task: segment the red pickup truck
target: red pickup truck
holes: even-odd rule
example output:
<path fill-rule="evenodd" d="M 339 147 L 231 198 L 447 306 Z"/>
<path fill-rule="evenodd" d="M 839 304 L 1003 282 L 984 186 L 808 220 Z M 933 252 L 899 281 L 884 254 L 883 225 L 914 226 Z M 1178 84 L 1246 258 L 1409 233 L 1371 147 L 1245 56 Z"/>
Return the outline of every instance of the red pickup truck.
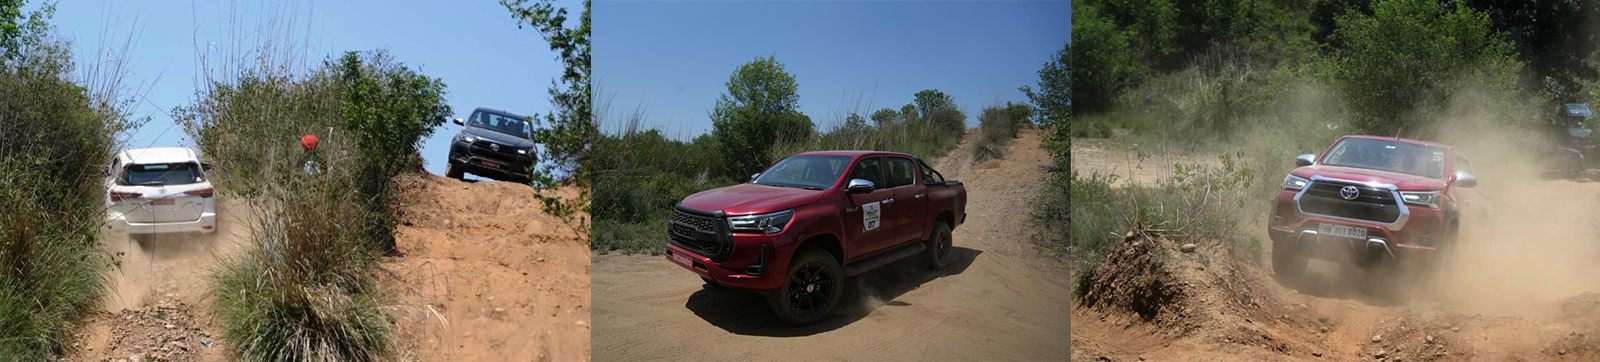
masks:
<path fill-rule="evenodd" d="M 1454 248 L 1460 230 L 1462 209 L 1474 204 L 1463 190 L 1478 184 L 1467 158 L 1450 145 L 1390 137 L 1362 136 L 1344 136 L 1319 155 L 1305 154 L 1296 159 L 1297 168 L 1289 173 L 1274 200 L 1274 210 L 1269 221 L 1273 268 L 1279 277 L 1294 277 L 1303 273 L 1309 258 L 1354 262 L 1358 266 L 1370 268 L 1392 260 L 1431 268 Z"/>
<path fill-rule="evenodd" d="M 942 270 L 951 260 L 952 230 L 965 220 L 966 193 L 961 182 L 948 180 L 921 160 L 907 154 L 869 151 L 825 151 L 801 153 L 786 157 L 745 183 L 696 193 L 678 203 L 669 222 L 665 258 L 699 275 L 710 285 L 767 293 L 768 306 L 785 322 L 804 325 L 823 320 L 839 302 L 847 278 L 907 257 L 920 256 L 928 267 Z"/>

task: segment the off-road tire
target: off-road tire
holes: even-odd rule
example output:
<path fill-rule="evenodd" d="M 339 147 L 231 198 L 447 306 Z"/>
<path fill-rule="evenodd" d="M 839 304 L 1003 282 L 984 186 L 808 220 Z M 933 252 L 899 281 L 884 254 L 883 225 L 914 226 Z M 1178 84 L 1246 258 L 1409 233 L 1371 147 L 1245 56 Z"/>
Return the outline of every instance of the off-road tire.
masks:
<path fill-rule="evenodd" d="M 809 325 L 822 320 L 834 310 L 843 294 L 844 274 L 838 262 L 832 255 L 814 248 L 804 248 L 799 250 L 791 261 L 783 282 L 779 289 L 766 295 L 769 306 L 776 315 L 785 322 L 796 325 Z"/>
<path fill-rule="evenodd" d="M 935 224 L 929 239 L 925 241 L 924 263 L 930 270 L 941 270 L 948 266 L 952 260 L 953 250 L 953 236 L 950 227 L 942 221 Z"/>
<path fill-rule="evenodd" d="M 1272 247 L 1272 267 L 1276 277 L 1282 280 L 1294 279 L 1298 278 L 1304 274 L 1307 266 L 1308 259 L 1298 251 L 1293 241 L 1287 240 L 1274 241 Z"/>
<path fill-rule="evenodd" d="M 460 180 L 464 179 L 464 172 L 461 167 L 457 166 L 455 162 L 447 162 L 447 166 L 445 170 L 446 177 L 455 179 Z"/>

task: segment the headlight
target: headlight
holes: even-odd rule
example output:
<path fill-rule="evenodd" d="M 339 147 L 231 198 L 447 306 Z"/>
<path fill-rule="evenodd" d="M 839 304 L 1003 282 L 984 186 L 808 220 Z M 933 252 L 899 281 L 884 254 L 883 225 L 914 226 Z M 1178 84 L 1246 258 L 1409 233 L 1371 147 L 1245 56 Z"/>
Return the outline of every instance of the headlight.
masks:
<path fill-rule="evenodd" d="M 1293 190 L 1297 191 L 1301 190 L 1309 183 L 1308 179 L 1295 176 L 1291 174 L 1287 176 L 1283 184 L 1283 189 L 1288 190 Z"/>
<path fill-rule="evenodd" d="M 517 152 L 520 155 L 524 155 L 528 154 L 528 150 L 519 149 Z"/>
<path fill-rule="evenodd" d="M 1411 204 L 1423 206 L 1427 206 L 1431 208 L 1438 208 L 1441 195 L 1440 191 L 1427 191 L 1419 192 L 1403 191 L 1400 193 L 1402 198 L 1407 204 Z"/>
<path fill-rule="evenodd" d="M 472 143 L 477 141 L 477 138 L 473 136 L 464 136 L 461 138 L 464 142 L 468 143 Z"/>
<path fill-rule="evenodd" d="M 788 210 L 779 212 L 766 214 L 729 217 L 728 219 L 731 231 L 738 232 L 770 234 L 781 232 L 785 228 L 792 218 L 793 214 L 792 210 Z"/>

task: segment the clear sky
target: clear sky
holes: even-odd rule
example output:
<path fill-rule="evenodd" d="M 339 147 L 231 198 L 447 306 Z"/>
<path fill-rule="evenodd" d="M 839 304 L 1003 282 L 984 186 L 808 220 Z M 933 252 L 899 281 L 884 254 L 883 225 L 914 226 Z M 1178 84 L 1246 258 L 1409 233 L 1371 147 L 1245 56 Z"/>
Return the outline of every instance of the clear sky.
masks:
<path fill-rule="evenodd" d="M 73 55 L 80 67 L 93 62 L 97 53 L 109 46 L 119 46 L 132 36 L 132 49 L 126 60 L 129 74 L 125 81 L 143 93 L 136 115 L 153 117 L 150 123 L 128 136 L 129 147 L 194 145 L 168 114 L 175 107 L 193 103 L 197 79 L 202 72 L 196 58 L 213 44 L 227 44 L 230 27 L 254 33 L 266 19 L 293 23 L 295 41 L 305 42 L 306 57 L 314 63 L 349 50 L 386 49 L 396 60 L 446 82 L 448 103 L 458 117 L 465 118 L 475 107 L 491 107 L 526 115 L 543 114 L 552 109 L 546 89 L 562 69 L 541 37 L 530 28 L 518 29 L 515 19 L 495 0 L 453 1 L 392 0 L 282 1 L 268 7 L 255 2 L 170 0 L 148 1 L 76 0 L 58 3 L 53 22 L 59 35 L 73 42 Z M 422 153 L 429 171 L 442 174 L 449 140 L 460 128 L 449 121 L 424 142 Z M 581 12 L 582 1 L 560 1 L 574 16 Z M 26 10 L 37 9 L 41 0 L 30 0 Z M 278 14 L 293 14 L 298 18 L 286 19 Z"/>
<path fill-rule="evenodd" d="M 966 110 L 971 127 L 984 106 L 1027 100 L 1016 88 L 1038 83 L 1037 71 L 1069 38 L 1070 1 L 1004 2 L 773 2 L 597 1 L 593 4 L 595 85 L 601 102 L 609 98 L 612 114 L 630 113 L 638 106 L 648 115 L 644 127 L 660 129 L 670 136 L 684 140 L 709 131 L 712 125 L 707 115 L 738 65 L 773 54 L 798 80 L 801 110 L 824 130 L 840 123 L 850 111 L 864 114 L 885 107 L 897 109 L 911 102 L 915 91 L 933 88 L 949 94 Z M 614 131 L 618 125 L 601 124 L 604 130 Z"/>

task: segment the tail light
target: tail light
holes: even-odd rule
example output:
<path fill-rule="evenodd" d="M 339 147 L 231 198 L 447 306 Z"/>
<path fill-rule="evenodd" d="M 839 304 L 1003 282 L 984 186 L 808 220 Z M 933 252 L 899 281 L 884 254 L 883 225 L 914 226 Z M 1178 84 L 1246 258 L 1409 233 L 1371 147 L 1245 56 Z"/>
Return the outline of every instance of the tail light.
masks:
<path fill-rule="evenodd" d="M 143 195 L 139 193 L 121 192 L 114 192 L 110 192 L 109 196 L 112 201 L 121 201 L 125 199 L 137 198 Z"/>
<path fill-rule="evenodd" d="M 204 198 L 208 198 L 213 197 L 214 193 L 214 188 L 206 188 L 204 189 L 194 190 L 183 192 L 188 195 L 199 196 Z"/>

